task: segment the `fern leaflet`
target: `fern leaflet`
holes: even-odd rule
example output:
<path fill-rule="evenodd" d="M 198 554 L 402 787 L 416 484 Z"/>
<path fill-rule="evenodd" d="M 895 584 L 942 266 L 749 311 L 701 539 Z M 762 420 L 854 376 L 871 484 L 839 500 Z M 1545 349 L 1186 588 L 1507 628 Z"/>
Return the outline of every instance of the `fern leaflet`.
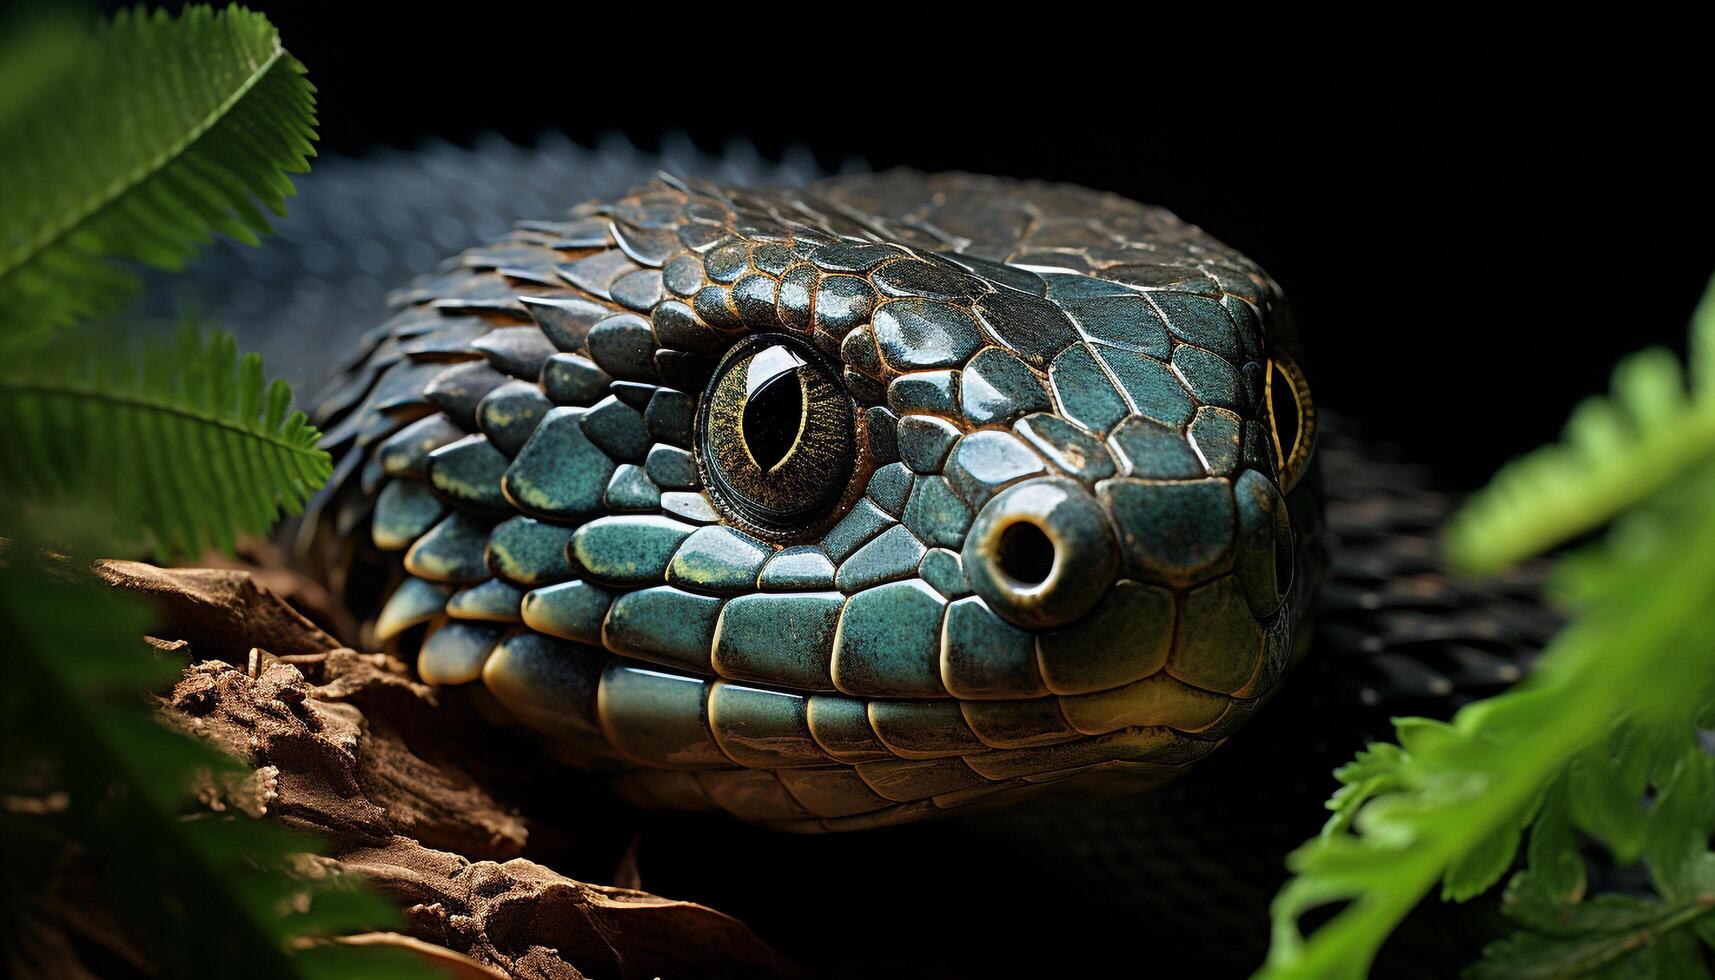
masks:
<path fill-rule="evenodd" d="M 186 327 L 175 342 L 147 341 L 139 358 L 133 344 L 100 344 L 101 337 L 77 337 L 18 355 L 0 365 L 0 497 L 22 508 L 32 501 L 86 500 L 106 508 L 122 527 L 146 533 L 163 553 L 196 554 L 211 548 L 232 549 L 236 531 L 264 534 L 282 508 L 295 515 L 332 472 L 328 454 L 317 447 L 319 432 L 290 407 L 291 388 L 279 380 L 266 387 L 259 355 L 239 356 L 231 335 L 219 332 L 203 337 Z"/>
<path fill-rule="evenodd" d="M 113 310 L 133 292 L 136 278 L 108 261 L 117 257 L 176 269 L 215 231 L 252 244 L 270 228 L 263 208 L 281 216 L 292 189 L 286 173 L 307 171 L 314 131 L 314 90 L 265 17 L 244 9 L 191 6 L 176 19 L 162 12 L 122 11 L 85 44 L 66 42 L 62 33 L 43 33 L 61 46 L 58 61 L 74 59 L 78 68 L 13 111 L 0 112 L 0 146 L 7 147 L 6 178 L 0 185 L 0 346 L 32 340 L 82 317 Z M 16 49 L 0 52 L 0 62 L 22 55 Z"/>

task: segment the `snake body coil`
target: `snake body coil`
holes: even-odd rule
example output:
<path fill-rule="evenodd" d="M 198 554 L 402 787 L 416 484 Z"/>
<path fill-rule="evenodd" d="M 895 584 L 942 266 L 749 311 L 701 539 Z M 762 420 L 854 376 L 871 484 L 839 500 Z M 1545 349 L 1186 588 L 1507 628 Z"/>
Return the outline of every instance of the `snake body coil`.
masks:
<path fill-rule="evenodd" d="M 1076 188 L 958 175 L 891 174 L 830 180 L 801 191 L 751 192 L 665 179 L 611 203 L 585 205 L 463 254 L 395 296 L 398 308 L 319 409 L 342 462 L 305 532 L 311 549 L 358 604 L 375 600 L 375 640 L 418 649 L 418 673 L 435 685 L 468 685 L 500 715 L 539 732 L 568 763 L 610 772 L 620 791 L 645 803 L 721 810 L 788 830 L 850 829 L 906 821 L 1100 772 L 1154 785 L 1204 757 L 1244 722 L 1285 673 L 1321 570 L 1311 407 L 1279 289 L 1248 260 L 1162 210 Z"/>

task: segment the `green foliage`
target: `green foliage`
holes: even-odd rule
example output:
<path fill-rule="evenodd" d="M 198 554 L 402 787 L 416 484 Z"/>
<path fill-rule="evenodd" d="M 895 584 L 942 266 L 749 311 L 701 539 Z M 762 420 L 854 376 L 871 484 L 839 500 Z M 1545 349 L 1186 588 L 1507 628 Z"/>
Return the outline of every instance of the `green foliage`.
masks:
<path fill-rule="evenodd" d="M 138 345 L 109 333 L 48 340 L 57 329 L 87 315 L 115 309 L 137 286 L 113 259 L 177 268 L 215 231 L 253 243 L 292 191 L 285 173 L 306 170 L 314 121 L 312 89 L 265 19 L 240 8 L 190 7 L 180 17 L 127 11 L 93 34 L 60 7 L 0 20 L 0 350 L 0 533 L 24 538 L 0 541 L 0 642 L 5 643 L 7 679 L 0 689 L 0 838 L 7 858 L 0 880 L 12 965 L 30 964 L 29 934 L 40 922 L 88 921 L 76 883 L 92 872 L 108 893 L 97 898 L 161 975 L 228 977 L 419 977 L 418 962 L 397 951 L 319 941 L 395 922 L 393 908 L 359 880 L 300 873 L 314 842 L 269 823 L 194 803 L 192 793 L 248 777 L 248 768 L 160 722 L 147 696 L 178 677 L 183 661 L 152 653 L 140 640 L 148 619 L 143 607 L 69 571 L 142 535 L 167 556 L 232 546 L 236 532 L 264 532 L 282 507 L 295 513 L 330 474 L 329 460 L 283 382 L 266 386 L 258 357 L 241 358 L 225 333 Z M 36 561 L 46 540 L 76 556 L 44 569 Z M 38 973 L 73 970 L 50 945 Z"/>
<path fill-rule="evenodd" d="M 18 65 L 0 74 L 0 147 L 5 147 L 5 181 L 0 186 L 0 346 L 33 339 L 85 316 L 116 309 L 136 288 L 136 278 L 110 263 L 115 257 L 176 269 L 215 231 L 252 243 L 270 228 L 264 209 L 283 216 L 285 198 L 293 192 L 286 173 L 306 171 L 315 121 L 313 89 L 265 17 L 236 6 L 220 11 L 193 5 L 176 18 L 161 12 L 123 11 L 91 37 L 67 29 L 66 15 L 54 15 L 17 31 L 17 40 L 0 49 L 0 65 Z"/>
<path fill-rule="evenodd" d="M 16 117 L 55 89 L 65 84 L 77 70 L 79 63 L 89 57 L 93 39 L 79 17 L 73 15 L 69 6 L 59 5 L 42 8 L 38 5 L 20 4 L 0 18 L 0 132 L 9 131 Z"/>
<path fill-rule="evenodd" d="M 1695 384 L 1689 395 L 1681 362 L 1665 349 L 1649 349 L 1628 357 L 1615 368 L 1612 395 L 1587 399 L 1573 410 L 1561 443 L 1540 448 L 1504 466 L 1483 493 L 1471 501 L 1448 527 L 1449 552 L 1472 572 L 1492 572 L 1596 528 L 1660 490 L 1715 451 L 1715 288 L 1712 284 L 1694 316 L 1691 343 L 1691 366 Z"/>
<path fill-rule="evenodd" d="M 79 499 L 97 503 L 118 517 L 121 525 L 146 531 L 163 552 L 194 555 L 212 547 L 232 549 L 235 530 L 263 534 L 282 506 L 294 514 L 331 473 L 328 453 L 316 447 L 319 434 L 301 412 L 290 412 L 291 388 L 279 380 L 266 387 L 258 355 L 239 356 L 232 336 L 217 332 L 203 339 L 187 327 L 175 342 L 153 341 L 143 344 L 140 359 L 133 345 L 102 333 L 72 338 L 0 361 L 0 430 L 9 434 L 0 445 L 0 498 L 21 507 L 31 500 Z"/>
<path fill-rule="evenodd" d="M 1 685 L 0 790 L 11 805 L 0 810 L 0 840 L 7 855 L 8 922 L 24 917 L 43 892 L 29 883 L 46 872 L 74 846 L 107 887 L 110 901 L 166 975 L 274 977 L 412 976 L 411 962 L 390 951 L 339 946 L 318 948 L 309 956 L 287 953 L 305 937 L 328 937 L 390 925 L 398 916 L 391 906 L 355 882 L 333 878 L 314 880 L 289 872 L 313 841 L 243 815 L 184 809 L 191 786 L 248 776 L 248 769 L 199 740 L 167 727 L 149 711 L 143 693 L 175 680 L 183 660 L 154 653 L 140 640 L 149 618 L 145 608 L 98 585 L 35 568 L 28 550 L 14 544 L 0 570 L 0 633 L 7 645 L 7 684 Z"/>
<path fill-rule="evenodd" d="M 1521 930 L 1491 945 L 1469 974 L 1482 980 L 1585 976 L 1708 977 L 1703 943 L 1715 948 L 1715 857 L 1708 844 L 1715 817 L 1715 758 L 1700 747 L 1689 725 L 1673 733 L 1656 726 L 1621 730 L 1614 746 L 1599 745 L 1582 757 L 1551 790 L 1532 827 L 1526 867 L 1508 882 L 1502 908 Z M 1575 830 L 1606 843 L 1615 860 L 1643 860 L 1654 896 L 1616 892 L 1586 896 L 1587 877 Z M 1665 742 L 1639 750 L 1640 734 L 1666 736 Z M 1647 779 L 1640 793 L 1638 774 Z"/>
<path fill-rule="evenodd" d="M 1467 568 L 1494 569 L 1614 522 L 1603 538 L 1558 562 L 1550 586 L 1574 617 L 1544 652 L 1532 677 L 1505 693 L 1464 707 L 1447 723 L 1411 718 L 1396 721 L 1398 745 L 1374 745 L 1337 773 L 1342 786 L 1328 805 L 1334 812 L 1321 836 L 1290 856 L 1294 877 L 1275 900 L 1274 944 L 1261 976 L 1272 978 L 1362 977 L 1390 932 L 1439 881 L 1443 900 L 1462 901 L 1488 890 L 1509 872 L 1528 830 L 1526 864 L 1508 883 L 1502 908 L 1520 930 L 1492 946 L 1471 972 L 1480 977 L 1704 976 L 1715 941 L 1715 852 L 1715 759 L 1697 739 L 1715 720 L 1715 617 L 1715 386 L 1715 293 L 1712 289 L 1693 322 L 1691 394 L 1677 362 L 1657 350 L 1637 355 L 1617 366 L 1612 398 L 1588 400 L 1569 423 L 1565 444 L 1537 451 L 1504 470 L 1459 516 L 1449 530 L 1450 557 Z M 1600 846 L 1620 868 L 1641 864 L 1648 886 L 1590 896 L 1581 844 Z M 1307 911 L 1339 902 L 1345 906 L 1308 938 L 1297 923 Z"/>

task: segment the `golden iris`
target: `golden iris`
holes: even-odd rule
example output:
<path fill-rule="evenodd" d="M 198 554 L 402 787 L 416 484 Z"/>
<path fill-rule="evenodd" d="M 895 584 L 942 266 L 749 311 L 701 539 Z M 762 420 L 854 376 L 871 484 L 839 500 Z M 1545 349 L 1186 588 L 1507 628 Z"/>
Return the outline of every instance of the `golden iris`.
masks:
<path fill-rule="evenodd" d="M 816 519 L 828 514 L 848 489 L 855 464 L 857 436 L 853 402 L 822 354 L 793 337 L 758 336 L 740 343 L 727 354 L 711 380 L 700 407 L 700 456 L 708 489 L 728 515 L 764 531 L 782 535 L 812 528 Z"/>
<path fill-rule="evenodd" d="M 1289 355 L 1277 352 L 1270 360 L 1266 371 L 1264 404 L 1267 413 L 1268 433 L 1278 485 L 1282 493 L 1289 493 L 1303 474 L 1315 443 L 1316 417 L 1315 405 L 1303 372 Z"/>

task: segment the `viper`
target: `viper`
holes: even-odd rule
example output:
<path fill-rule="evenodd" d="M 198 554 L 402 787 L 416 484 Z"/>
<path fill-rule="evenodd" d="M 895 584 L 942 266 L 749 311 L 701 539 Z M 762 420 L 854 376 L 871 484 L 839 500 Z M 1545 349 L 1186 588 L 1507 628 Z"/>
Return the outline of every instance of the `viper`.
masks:
<path fill-rule="evenodd" d="M 1333 786 L 1328 772 L 1400 712 L 1437 713 L 1517 679 L 1554 623 L 1536 602 L 1530 572 L 1487 585 L 1454 582 L 1439 567 L 1432 535 L 1451 503 L 1425 474 L 1350 436 L 1351 425 L 1317 410 L 1308 355 L 1279 286 L 1247 258 L 1166 211 L 1082 188 L 990 177 L 898 171 L 768 191 L 663 176 L 625 196 L 526 221 L 394 293 L 395 315 L 368 336 L 317 409 L 337 471 L 300 528 L 300 553 L 369 623 L 368 640 L 408 656 L 422 680 L 466 695 L 495 724 L 525 730 L 540 749 L 645 807 L 717 811 L 773 831 L 850 831 L 995 810 L 1048 794 L 1007 823 L 1039 839 L 1080 836 L 1084 865 L 1127 882 L 1137 908 L 1215 931 L 1208 906 L 1254 910 L 1278 876 L 1272 866 Z"/>

